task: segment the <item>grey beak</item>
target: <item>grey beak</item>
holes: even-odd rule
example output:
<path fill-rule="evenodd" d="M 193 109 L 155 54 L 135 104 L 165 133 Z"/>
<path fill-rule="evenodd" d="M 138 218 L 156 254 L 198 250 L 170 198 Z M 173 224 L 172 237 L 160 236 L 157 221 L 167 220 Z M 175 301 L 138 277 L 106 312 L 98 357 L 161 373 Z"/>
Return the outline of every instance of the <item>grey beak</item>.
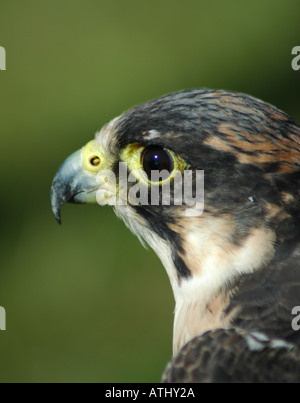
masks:
<path fill-rule="evenodd" d="M 84 167 L 82 160 L 82 151 L 80 150 L 70 156 L 62 165 L 55 176 L 51 189 L 51 204 L 53 213 L 58 223 L 61 224 L 61 207 L 66 203 L 96 203 L 96 192 L 98 187 L 95 173 L 88 172 Z"/>

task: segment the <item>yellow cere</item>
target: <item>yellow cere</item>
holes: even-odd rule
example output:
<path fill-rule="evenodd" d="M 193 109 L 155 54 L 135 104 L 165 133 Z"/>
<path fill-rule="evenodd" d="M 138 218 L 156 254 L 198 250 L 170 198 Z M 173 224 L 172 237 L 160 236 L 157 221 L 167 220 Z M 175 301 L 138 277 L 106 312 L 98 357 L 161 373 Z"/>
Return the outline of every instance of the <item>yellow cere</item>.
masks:
<path fill-rule="evenodd" d="M 91 172 L 95 172 L 96 173 L 105 168 L 109 168 L 109 162 L 108 162 L 104 152 L 100 149 L 98 143 L 94 140 L 90 142 L 83 148 L 82 153 L 83 162 L 85 167 L 85 168 Z"/>
<path fill-rule="evenodd" d="M 146 147 L 147 146 L 136 143 L 132 143 L 123 149 L 120 156 L 121 161 L 127 163 L 128 168 L 130 172 L 134 172 L 136 176 L 138 181 L 147 182 L 150 186 L 151 182 L 145 173 L 144 174 L 143 167 L 142 154 Z M 160 185 L 168 181 L 171 181 L 175 176 L 176 172 L 180 171 L 182 174 L 185 169 L 188 169 L 188 165 L 182 158 L 176 155 L 172 150 L 166 149 L 171 156 L 173 160 L 174 168 L 169 177 L 163 181 L 159 182 Z"/>

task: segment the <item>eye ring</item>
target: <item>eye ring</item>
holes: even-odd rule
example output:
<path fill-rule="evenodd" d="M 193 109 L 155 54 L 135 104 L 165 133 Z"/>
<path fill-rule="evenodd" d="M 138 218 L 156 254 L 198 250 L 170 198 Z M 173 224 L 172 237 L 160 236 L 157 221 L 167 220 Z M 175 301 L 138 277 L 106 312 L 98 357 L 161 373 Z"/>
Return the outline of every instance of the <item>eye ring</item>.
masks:
<path fill-rule="evenodd" d="M 145 148 L 142 153 L 141 160 L 141 164 L 144 171 L 147 175 L 150 182 L 158 183 L 167 179 L 170 177 L 174 169 L 174 158 L 172 154 L 166 149 L 160 146 L 151 145 Z"/>

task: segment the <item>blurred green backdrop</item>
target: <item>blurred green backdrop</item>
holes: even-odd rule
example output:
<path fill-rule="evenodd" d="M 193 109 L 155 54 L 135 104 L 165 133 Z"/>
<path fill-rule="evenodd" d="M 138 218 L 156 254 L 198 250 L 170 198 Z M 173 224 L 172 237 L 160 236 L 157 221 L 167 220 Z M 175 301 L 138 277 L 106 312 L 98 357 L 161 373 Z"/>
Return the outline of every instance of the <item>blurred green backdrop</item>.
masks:
<path fill-rule="evenodd" d="M 291 69 L 291 49 L 300 43 L 299 0 L 210 1 L 190 0 L 59 0 L 0 0 L 0 43 L 7 51 L 7 71 L 0 71 L 1 190 L 0 303 L 7 310 L 7 332 L 0 332 L 0 382 L 158 382 L 167 360 L 171 357 L 173 297 L 167 276 L 153 252 L 144 249 L 107 207 L 89 206 L 68 206 L 63 209 L 63 226 L 59 227 L 52 217 L 49 200 L 49 190 L 54 174 L 65 157 L 89 141 L 102 125 L 132 106 L 169 92 L 192 87 L 220 88 L 246 92 L 273 103 L 300 120 L 300 71 L 296 72 Z"/>

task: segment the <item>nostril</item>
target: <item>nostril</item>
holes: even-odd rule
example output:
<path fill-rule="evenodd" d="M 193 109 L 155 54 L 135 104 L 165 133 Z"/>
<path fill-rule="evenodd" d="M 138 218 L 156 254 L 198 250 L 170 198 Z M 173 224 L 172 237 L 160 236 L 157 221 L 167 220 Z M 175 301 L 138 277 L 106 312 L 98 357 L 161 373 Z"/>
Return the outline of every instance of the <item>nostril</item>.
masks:
<path fill-rule="evenodd" d="M 100 158 L 97 156 L 93 157 L 90 159 L 90 161 L 91 165 L 96 167 L 100 165 Z"/>

